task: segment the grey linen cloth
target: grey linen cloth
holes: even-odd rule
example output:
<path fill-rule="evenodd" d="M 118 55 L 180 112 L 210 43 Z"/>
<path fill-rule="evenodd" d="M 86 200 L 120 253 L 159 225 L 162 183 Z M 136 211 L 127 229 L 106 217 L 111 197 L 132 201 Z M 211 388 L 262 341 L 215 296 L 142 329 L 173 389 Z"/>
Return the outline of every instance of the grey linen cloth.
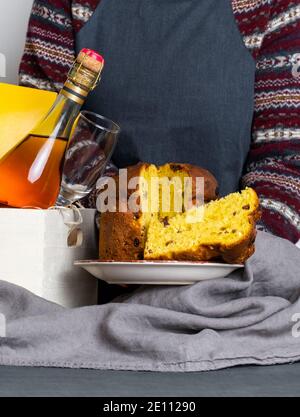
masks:
<path fill-rule="evenodd" d="M 300 327 L 294 320 L 300 320 L 300 301 L 300 250 L 287 241 L 259 232 L 256 253 L 247 264 L 245 270 L 237 271 L 226 278 L 202 282 L 188 287 L 142 287 L 132 294 L 107 305 L 68 310 L 37 297 L 25 290 L 5 282 L 0 282 L 0 311 L 7 318 L 7 333 L 5 338 L 0 338 L 0 365 L 41 366 L 127 370 L 172 371 L 197 371 L 212 370 L 244 364 L 268 365 L 300 361 Z"/>

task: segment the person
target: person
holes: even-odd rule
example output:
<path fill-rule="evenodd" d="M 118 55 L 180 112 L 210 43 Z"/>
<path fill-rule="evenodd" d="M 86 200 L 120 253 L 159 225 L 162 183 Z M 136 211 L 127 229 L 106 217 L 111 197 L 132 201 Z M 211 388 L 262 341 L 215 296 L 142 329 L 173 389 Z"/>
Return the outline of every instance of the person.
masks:
<path fill-rule="evenodd" d="M 114 163 L 121 168 L 142 160 L 160 164 L 166 162 L 186 162 L 201 165 L 213 172 L 219 181 L 221 195 L 237 190 L 241 186 L 252 186 L 259 194 L 262 210 L 262 227 L 271 233 L 290 240 L 295 243 L 300 242 L 300 0 L 163 0 L 159 2 L 152 0 L 34 0 L 24 53 L 20 67 L 20 85 L 56 91 L 60 90 L 77 52 L 83 47 L 96 49 L 106 57 L 106 69 L 101 83 L 86 104 L 87 108 L 111 118 L 121 124 L 122 134 L 113 159 Z"/>

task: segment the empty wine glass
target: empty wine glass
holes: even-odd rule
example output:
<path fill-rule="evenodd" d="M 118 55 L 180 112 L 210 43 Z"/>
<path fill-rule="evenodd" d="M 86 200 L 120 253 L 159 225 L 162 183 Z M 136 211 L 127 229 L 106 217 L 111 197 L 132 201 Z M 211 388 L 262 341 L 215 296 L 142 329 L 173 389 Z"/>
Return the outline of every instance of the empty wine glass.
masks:
<path fill-rule="evenodd" d="M 120 131 L 120 127 L 112 121 L 95 113 L 87 111 L 83 111 L 78 118 L 69 141 L 65 156 L 60 193 L 57 200 L 56 205 L 61 206 L 68 206 L 85 197 L 91 192 L 98 179 L 103 173 L 114 151 Z"/>

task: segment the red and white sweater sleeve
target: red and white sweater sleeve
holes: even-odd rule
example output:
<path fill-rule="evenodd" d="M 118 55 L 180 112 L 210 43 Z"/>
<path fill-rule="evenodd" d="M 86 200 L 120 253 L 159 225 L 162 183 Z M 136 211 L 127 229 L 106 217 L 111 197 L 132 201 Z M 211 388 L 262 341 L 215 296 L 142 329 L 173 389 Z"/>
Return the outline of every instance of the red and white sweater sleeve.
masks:
<path fill-rule="evenodd" d="M 253 138 L 246 169 L 242 184 L 255 188 L 260 198 L 263 211 L 262 224 L 264 228 L 272 233 L 296 242 L 300 239 L 300 0 L 232 0 L 233 10 L 246 46 L 252 53 L 257 63 L 255 91 L 255 109 L 253 125 Z M 23 85 L 57 91 L 62 85 L 75 57 L 75 35 L 89 19 L 101 0 L 35 0 L 32 11 L 25 50 L 20 69 L 20 83 Z"/>
<path fill-rule="evenodd" d="M 255 107 L 253 126 L 252 144 L 246 168 L 246 173 L 243 179 L 243 185 L 253 187 L 259 195 L 263 211 L 262 224 L 264 228 L 272 233 L 288 239 L 295 243 L 300 240 L 300 0 L 234 0 L 233 5 L 236 16 L 247 47 L 251 50 L 256 60 Z"/>
<path fill-rule="evenodd" d="M 101 0 L 35 0 L 33 5 L 29 23 L 24 53 L 20 66 L 19 76 L 20 84 L 25 86 L 54 91 L 59 91 L 66 79 L 69 70 L 75 58 L 75 35 L 89 19 Z"/>

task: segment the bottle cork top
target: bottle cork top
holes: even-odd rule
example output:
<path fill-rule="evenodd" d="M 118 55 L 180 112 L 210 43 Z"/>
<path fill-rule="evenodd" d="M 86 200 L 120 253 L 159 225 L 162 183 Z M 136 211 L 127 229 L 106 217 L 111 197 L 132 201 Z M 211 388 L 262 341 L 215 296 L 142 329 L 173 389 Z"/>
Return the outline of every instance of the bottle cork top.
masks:
<path fill-rule="evenodd" d="M 81 63 L 83 66 L 90 70 L 98 73 L 102 71 L 105 62 L 103 57 L 95 51 L 90 49 L 85 48 L 83 49 L 82 49 L 77 58 L 77 62 Z"/>

